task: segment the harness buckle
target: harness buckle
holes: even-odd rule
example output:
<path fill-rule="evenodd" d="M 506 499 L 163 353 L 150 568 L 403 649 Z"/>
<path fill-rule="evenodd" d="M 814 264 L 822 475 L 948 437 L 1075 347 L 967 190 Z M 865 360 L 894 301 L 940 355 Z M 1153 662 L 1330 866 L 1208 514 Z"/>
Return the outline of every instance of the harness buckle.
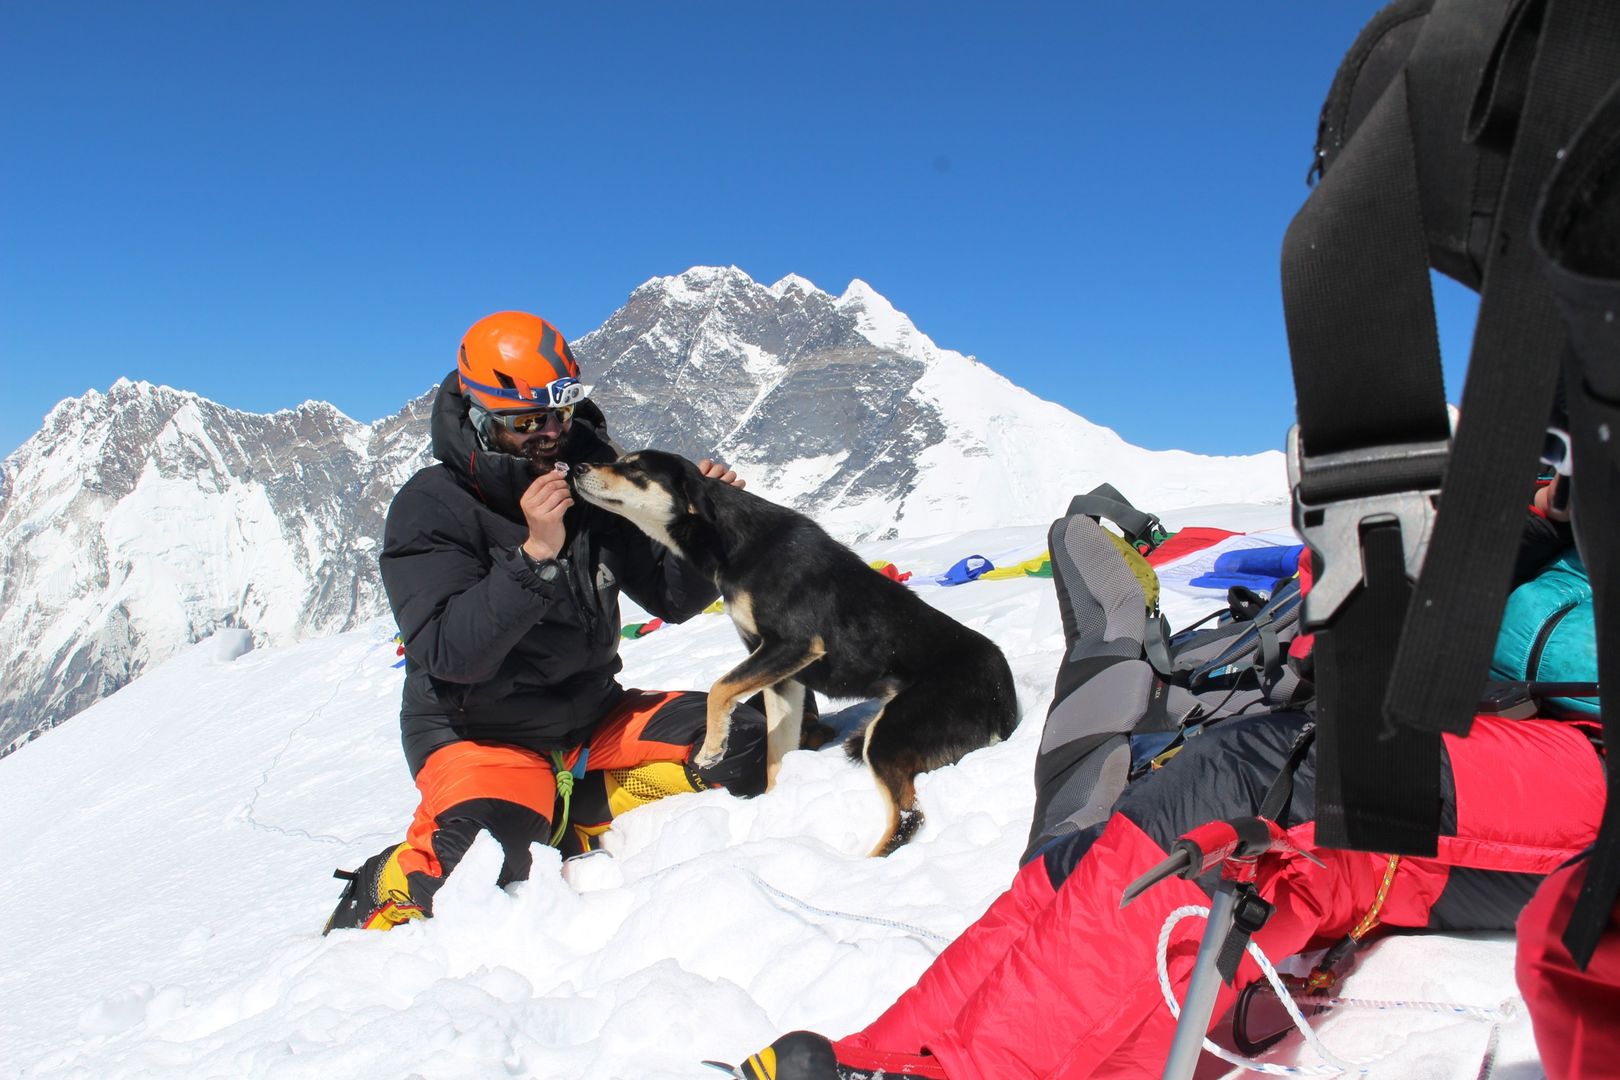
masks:
<path fill-rule="evenodd" d="M 1293 523 L 1300 536 L 1321 561 L 1321 576 L 1315 579 L 1304 600 L 1303 623 L 1311 630 L 1325 625 L 1364 581 L 1361 532 L 1365 526 L 1395 521 L 1400 527 L 1407 576 L 1415 582 L 1421 570 L 1435 523 L 1439 494 L 1450 449 L 1450 439 L 1396 444 L 1305 456 L 1298 424 L 1289 429 L 1287 444 L 1287 477 L 1293 500 Z"/>
<path fill-rule="evenodd" d="M 1543 448 L 1540 457 L 1542 464 L 1553 469 L 1558 476 L 1568 477 L 1572 475 L 1573 461 L 1573 442 L 1567 427 L 1557 426 L 1549 426 L 1545 432 Z"/>

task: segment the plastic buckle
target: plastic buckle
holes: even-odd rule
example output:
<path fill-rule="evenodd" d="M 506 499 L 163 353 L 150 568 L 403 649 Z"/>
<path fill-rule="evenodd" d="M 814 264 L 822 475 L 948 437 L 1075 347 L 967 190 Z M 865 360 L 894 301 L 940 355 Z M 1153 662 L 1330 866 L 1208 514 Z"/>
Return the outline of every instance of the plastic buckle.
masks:
<path fill-rule="evenodd" d="M 1141 539 L 1149 544 L 1150 548 L 1157 547 L 1160 541 L 1154 540 L 1155 536 L 1165 536 L 1169 535 L 1164 528 L 1161 520 L 1156 514 L 1146 513 L 1147 523 Z"/>
<path fill-rule="evenodd" d="M 1421 570 L 1434 527 L 1440 485 L 1450 447 L 1450 440 L 1397 444 L 1304 457 L 1298 424 L 1289 429 L 1287 444 L 1287 479 L 1293 499 L 1294 526 L 1303 540 L 1321 559 L 1321 572 L 1304 598 L 1303 623 L 1312 630 L 1326 624 L 1364 581 L 1360 531 L 1368 525 L 1394 521 L 1400 525 L 1407 577 L 1415 581 Z"/>
<path fill-rule="evenodd" d="M 1543 464 L 1554 469 L 1558 475 L 1566 477 L 1571 475 L 1573 462 L 1572 441 L 1568 431 L 1560 427 L 1550 426 L 1546 429 L 1543 448 L 1540 459 Z"/>

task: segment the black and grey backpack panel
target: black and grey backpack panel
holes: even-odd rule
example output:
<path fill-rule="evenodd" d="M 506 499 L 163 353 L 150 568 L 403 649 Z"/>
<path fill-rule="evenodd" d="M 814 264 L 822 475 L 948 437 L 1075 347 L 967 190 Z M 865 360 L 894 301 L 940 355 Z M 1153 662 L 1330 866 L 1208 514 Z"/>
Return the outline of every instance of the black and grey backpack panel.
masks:
<path fill-rule="evenodd" d="M 1322 570 L 1306 603 L 1305 628 L 1316 635 L 1319 767 L 1316 837 L 1323 846 L 1432 856 L 1440 829 L 1440 735 L 1467 733 L 1477 712 L 1519 544 L 1520 495 L 1545 447 L 1556 444 L 1570 480 L 1576 537 L 1594 586 L 1600 671 L 1620 669 L 1620 547 L 1612 527 L 1620 512 L 1620 330 L 1620 23 L 1620 5 L 1611 0 L 1397 0 L 1370 22 L 1345 59 L 1323 109 L 1313 191 L 1288 228 L 1281 276 L 1299 419 L 1287 442 L 1296 524 Z M 1481 292 L 1456 438 L 1449 430 L 1429 274 L 1432 268 Z M 1613 793 L 1566 944 L 1583 964 L 1620 896 L 1620 798 Z M 1602 713 L 1612 725 L 1620 698 L 1611 677 Z"/>

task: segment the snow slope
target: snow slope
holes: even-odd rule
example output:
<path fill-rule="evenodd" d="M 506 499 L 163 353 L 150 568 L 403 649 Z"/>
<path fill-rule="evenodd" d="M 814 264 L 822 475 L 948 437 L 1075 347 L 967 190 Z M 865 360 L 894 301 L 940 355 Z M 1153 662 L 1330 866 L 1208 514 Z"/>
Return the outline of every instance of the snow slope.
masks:
<path fill-rule="evenodd" d="M 918 589 L 936 605 L 996 639 L 1016 673 L 1024 722 L 1011 740 L 923 778 L 919 788 L 929 822 L 918 840 L 887 861 L 861 858 L 880 829 L 881 803 L 868 775 L 835 751 L 791 753 L 776 791 L 748 802 L 717 792 L 683 796 L 627 814 L 606 838 L 611 854 L 559 867 L 554 851 L 539 851 L 532 881 L 494 890 L 500 850 L 483 837 L 439 896 L 439 917 L 386 934 L 317 934 L 339 891 L 330 869 L 354 864 L 403 832 L 415 799 L 397 744 L 398 671 L 388 624 L 290 646 L 246 652 L 247 634 L 226 630 L 182 653 L 0 763 L 0 909 L 6 963 L 0 966 L 0 1078 L 79 1077 L 477 1077 L 702 1078 L 701 1057 L 739 1058 L 795 1026 L 842 1034 L 874 1018 L 1010 880 L 1029 825 L 1030 769 L 1063 637 L 1050 581 L 1023 579 Z M 1508 938 L 1399 937 L 1373 948 L 1345 992 L 1494 1006 L 1514 995 Z M 1487 1025 L 1433 1014 L 1340 1012 L 1323 1023 L 1328 1044 L 1344 1055 L 1387 1055 L 1371 1076 L 1470 1080 L 1479 1075 Z M 742 655 L 727 619 L 703 616 L 623 645 L 627 685 L 702 688 Z M 968 553 L 1018 560 L 1044 546 L 1043 529 L 1020 527 L 864 545 L 861 552 L 928 576 Z M 1171 522 L 1256 530 L 1282 527 L 1284 507 L 1230 507 L 1172 515 Z M 1527 1021 L 1504 1026 L 1497 1075 L 1537 1075 Z M 1172 622 L 1183 625 L 1220 602 L 1216 594 L 1178 586 L 1165 595 Z M 1286 1043 L 1283 1060 L 1310 1056 Z"/>

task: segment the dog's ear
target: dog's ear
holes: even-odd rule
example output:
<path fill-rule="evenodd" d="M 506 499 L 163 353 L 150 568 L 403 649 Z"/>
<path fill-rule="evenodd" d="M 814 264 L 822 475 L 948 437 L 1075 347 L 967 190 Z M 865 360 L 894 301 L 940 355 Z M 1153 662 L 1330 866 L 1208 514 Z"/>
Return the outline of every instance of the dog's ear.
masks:
<path fill-rule="evenodd" d="M 710 482 L 693 463 L 687 462 L 682 472 L 684 493 L 688 503 L 688 512 L 705 521 L 712 521 L 715 513 L 713 499 L 710 493 Z"/>

